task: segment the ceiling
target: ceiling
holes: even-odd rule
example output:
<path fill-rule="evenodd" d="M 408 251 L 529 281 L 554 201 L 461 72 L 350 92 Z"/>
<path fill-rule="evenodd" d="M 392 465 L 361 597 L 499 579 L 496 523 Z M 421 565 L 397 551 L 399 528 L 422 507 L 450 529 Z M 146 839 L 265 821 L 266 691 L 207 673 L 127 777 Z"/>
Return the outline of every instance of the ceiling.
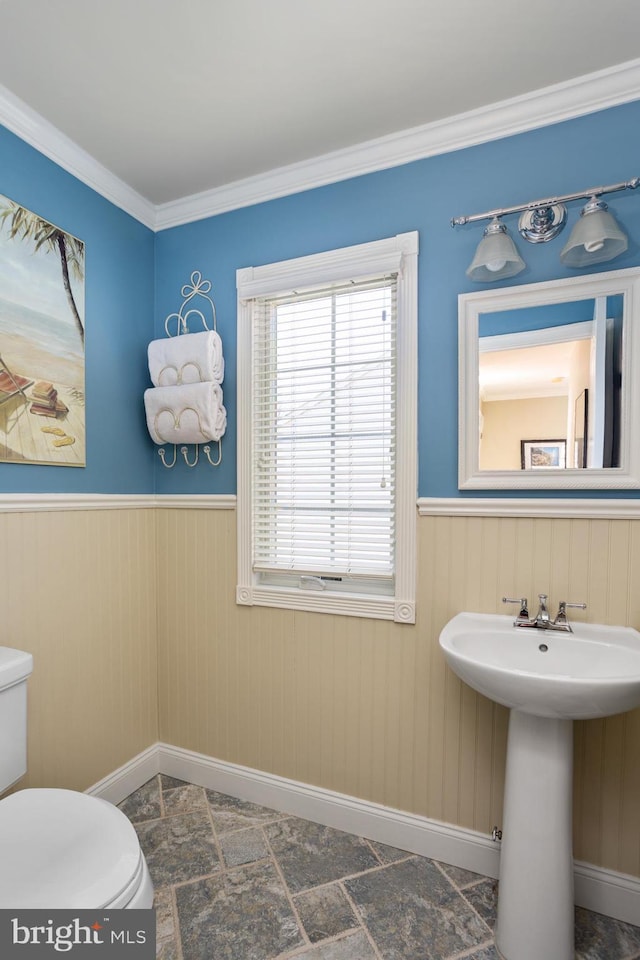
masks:
<path fill-rule="evenodd" d="M 524 399 L 547 397 L 568 396 L 570 388 L 569 373 L 572 366 L 575 347 L 580 347 L 581 341 L 563 341 L 520 348 L 481 352 L 479 358 L 479 383 L 481 400 L 486 401 Z"/>
<path fill-rule="evenodd" d="M 421 125 L 432 123 L 635 59 L 639 54 L 640 4 L 635 0 L 481 0 L 176 0 L 0 0 L 0 84 L 149 202 L 159 205 Z"/>

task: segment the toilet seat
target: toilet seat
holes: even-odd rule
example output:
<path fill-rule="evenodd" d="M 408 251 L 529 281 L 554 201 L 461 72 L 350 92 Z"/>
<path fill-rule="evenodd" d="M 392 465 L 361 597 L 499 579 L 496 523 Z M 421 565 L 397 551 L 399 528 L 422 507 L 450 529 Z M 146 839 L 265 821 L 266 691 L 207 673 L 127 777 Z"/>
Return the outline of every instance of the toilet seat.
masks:
<path fill-rule="evenodd" d="M 0 908 L 72 908 L 81 909 L 126 907 L 132 900 L 148 899 L 138 894 L 141 886 L 152 893 L 148 872 L 135 829 L 119 808 L 101 799 L 70 790 L 39 788 L 19 791 L 0 801 Z M 135 902 L 131 906 L 150 907 L 152 902 Z"/>

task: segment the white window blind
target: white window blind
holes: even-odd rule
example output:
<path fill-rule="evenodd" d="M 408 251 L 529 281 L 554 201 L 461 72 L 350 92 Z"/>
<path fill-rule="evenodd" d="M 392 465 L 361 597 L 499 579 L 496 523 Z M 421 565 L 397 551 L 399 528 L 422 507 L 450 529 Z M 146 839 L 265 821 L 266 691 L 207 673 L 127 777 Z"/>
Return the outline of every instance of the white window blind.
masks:
<path fill-rule="evenodd" d="M 285 574 L 323 578 L 332 589 L 345 580 L 369 582 L 380 591 L 392 593 L 395 562 L 396 420 L 396 275 L 392 275 L 278 296 L 257 298 L 252 303 L 253 350 L 252 391 L 252 534 L 253 570 L 265 582 L 276 582 Z"/>
<path fill-rule="evenodd" d="M 415 622 L 416 557 L 418 233 L 414 232 L 238 270 L 238 494 L 237 501 L 238 567 L 237 604 L 384 619 L 407 624 Z"/>

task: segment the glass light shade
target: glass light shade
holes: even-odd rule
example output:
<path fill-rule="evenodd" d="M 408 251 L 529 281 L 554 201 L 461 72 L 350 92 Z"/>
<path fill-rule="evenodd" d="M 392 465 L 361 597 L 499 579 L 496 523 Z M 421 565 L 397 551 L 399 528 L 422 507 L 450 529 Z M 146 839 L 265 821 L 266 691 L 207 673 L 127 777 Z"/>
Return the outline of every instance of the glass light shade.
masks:
<path fill-rule="evenodd" d="M 594 198 L 582 209 L 580 218 L 574 227 L 568 240 L 560 254 L 560 259 L 566 266 L 578 268 L 610 260 L 624 252 L 628 246 L 628 239 L 617 223 L 604 201 Z"/>
<path fill-rule="evenodd" d="M 520 256 L 513 241 L 507 232 L 506 226 L 495 218 L 486 228 L 482 239 L 478 245 L 475 255 L 465 274 L 471 279 L 480 282 L 491 282 L 516 275 L 525 268 L 525 263 Z"/>

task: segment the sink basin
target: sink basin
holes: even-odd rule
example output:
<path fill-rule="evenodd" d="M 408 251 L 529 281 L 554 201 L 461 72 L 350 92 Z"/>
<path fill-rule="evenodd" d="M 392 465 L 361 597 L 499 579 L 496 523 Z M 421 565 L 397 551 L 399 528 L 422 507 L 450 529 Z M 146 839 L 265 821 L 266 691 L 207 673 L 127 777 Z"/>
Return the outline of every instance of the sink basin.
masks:
<path fill-rule="evenodd" d="M 640 633 L 632 628 L 580 623 L 572 623 L 573 633 L 513 626 L 513 617 L 465 612 L 457 615 L 446 625 L 440 636 L 440 643 L 448 663 L 459 677 L 479 692 L 500 704 L 535 716 L 565 719 L 582 719 L 602 717 L 628 710 L 640 705 Z"/>
<path fill-rule="evenodd" d="M 572 624 L 573 633 L 514 626 L 512 616 L 460 613 L 445 626 L 439 640 L 449 665 L 460 678 L 482 694 L 510 708 L 509 721 L 495 943 L 501 957 L 510 960 L 574 960 L 574 913 L 572 835 L 572 782 L 573 720 L 602 717 L 640 706 L 640 633 L 630 628 L 578 623 Z"/>

